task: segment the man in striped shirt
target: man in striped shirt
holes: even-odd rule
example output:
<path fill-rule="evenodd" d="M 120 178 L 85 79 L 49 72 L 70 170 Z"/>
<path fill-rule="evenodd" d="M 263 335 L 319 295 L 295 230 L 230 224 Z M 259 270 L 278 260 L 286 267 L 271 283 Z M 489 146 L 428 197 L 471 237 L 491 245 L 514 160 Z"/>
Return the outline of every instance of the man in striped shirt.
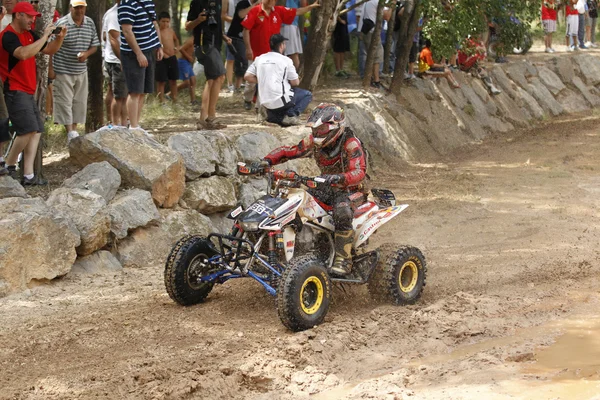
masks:
<path fill-rule="evenodd" d="M 56 76 L 54 83 L 54 122 L 65 126 L 67 133 L 67 137 L 69 141 L 78 136 L 77 124 L 85 124 L 87 112 L 88 86 L 87 59 L 98 50 L 100 44 L 97 34 L 96 27 L 92 19 L 85 15 L 87 4 L 85 0 L 71 0 L 70 7 L 70 13 L 56 21 L 58 26 L 66 26 L 68 30 L 63 44 L 59 51 L 53 56 L 53 66 Z"/>
<path fill-rule="evenodd" d="M 154 3 L 149 0 L 121 0 L 118 7 L 118 18 L 122 28 L 121 39 L 121 61 L 126 80 L 129 93 L 127 101 L 127 106 L 130 122 L 130 129 L 148 135 L 148 133 L 139 126 L 139 122 L 144 104 L 144 93 L 154 93 L 155 63 L 163 59 L 163 53 L 160 38 L 160 31 L 157 23 Z"/>

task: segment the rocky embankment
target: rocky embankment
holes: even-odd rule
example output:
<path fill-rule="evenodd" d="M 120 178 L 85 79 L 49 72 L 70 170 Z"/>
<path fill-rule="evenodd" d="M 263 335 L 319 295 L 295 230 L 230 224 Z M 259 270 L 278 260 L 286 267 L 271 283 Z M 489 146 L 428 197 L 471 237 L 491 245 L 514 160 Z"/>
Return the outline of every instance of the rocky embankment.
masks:
<path fill-rule="evenodd" d="M 20 185 L 8 177 L 0 177 L 0 231 L 11 233 L 0 236 L 0 296 L 25 289 L 36 282 L 53 279 L 73 271 L 91 273 L 130 267 L 161 266 L 175 240 L 186 234 L 206 234 L 211 231 L 227 231 L 230 224 L 224 217 L 225 213 L 238 204 L 248 205 L 265 191 L 266 181 L 244 179 L 236 175 L 236 162 L 257 160 L 279 145 L 297 143 L 307 132 L 306 128 L 289 128 L 274 135 L 264 132 L 235 133 L 223 131 L 181 133 L 171 136 L 165 144 L 118 129 L 100 131 L 75 139 L 70 146 L 70 158 L 83 168 L 50 194 L 47 200 L 29 197 Z M 600 60 L 590 55 L 581 54 L 570 57 L 561 56 L 539 64 L 520 61 L 494 68 L 491 73 L 503 93 L 492 98 L 481 81 L 462 74 L 456 74 L 462 89 L 451 89 L 444 80 L 417 80 L 403 90 L 400 96 L 365 93 L 345 102 L 350 124 L 365 143 L 378 163 L 391 165 L 429 159 L 482 139 L 491 133 L 530 127 L 540 120 L 563 114 L 590 110 L 600 105 Z M 305 175 L 318 174 L 313 160 L 295 160 L 282 168 L 292 168 Z"/>

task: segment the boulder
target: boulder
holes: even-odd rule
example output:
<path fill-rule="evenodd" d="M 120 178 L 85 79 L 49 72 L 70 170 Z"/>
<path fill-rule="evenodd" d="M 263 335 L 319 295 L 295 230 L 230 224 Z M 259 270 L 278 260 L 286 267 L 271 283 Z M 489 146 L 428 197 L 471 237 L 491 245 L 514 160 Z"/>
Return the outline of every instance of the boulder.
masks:
<path fill-rule="evenodd" d="M 73 188 L 59 188 L 51 193 L 46 203 L 67 217 L 72 220 L 80 234 L 81 243 L 77 248 L 77 254 L 83 256 L 88 255 L 104 247 L 108 243 L 110 230 L 110 217 L 106 206 L 106 202 L 103 197 L 89 190 Z"/>
<path fill-rule="evenodd" d="M 579 94 L 569 89 L 566 89 L 560 93 L 557 97 L 557 101 L 561 104 L 565 111 L 569 113 L 573 113 L 585 111 L 590 109 L 590 106 L 586 100 Z"/>
<path fill-rule="evenodd" d="M 581 74 L 584 80 L 588 86 L 594 86 L 600 83 L 600 61 L 595 57 L 591 55 L 584 54 L 580 54 L 573 57 L 573 59 L 580 69 Z"/>
<path fill-rule="evenodd" d="M 555 96 L 559 94 L 562 90 L 566 89 L 566 87 L 561 80 L 558 75 L 553 72 L 548 68 L 544 66 L 540 66 L 538 69 L 538 73 L 539 77 L 542 82 L 548 89 Z"/>
<path fill-rule="evenodd" d="M 564 110 L 560 103 L 558 103 L 554 97 L 546 87 L 542 83 L 540 79 L 536 77 L 530 79 L 530 83 L 526 89 L 539 103 L 543 109 L 555 116 L 562 114 Z"/>
<path fill-rule="evenodd" d="M 100 250 L 82 258 L 78 258 L 72 268 L 71 273 L 74 274 L 96 274 L 117 272 L 122 270 L 122 265 L 115 256 L 108 251 L 104 250 Z"/>
<path fill-rule="evenodd" d="M 595 107 L 600 105 L 600 97 L 592 93 L 589 87 L 585 85 L 583 81 L 577 76 L 573 76 L 572 82 L 579 91 L 591 106 Z"/>
<path fill-rule="evenodd" d="M 528 85 L 528 78 L 536 75 L 535 67 L 534 67 L 529 63 L 525 61 L 521 61 L 508 64 L 505 70 L 509 78 L 523 88 L 527 89 Z"/>
<path fill-rule="evenodd" d="M 186 180 L 191 181 L 195 180 L 201 177 L 208 177 L 216 172 L 217 164 L 219 163 L 218 154 L 216 154 L 210 141 L 200 132 L 188 132 L 180 134 L 174 135 L 169 138 L 167 143 L 168 147 L 180 154 L 183 158 L 186 168 Z"/>
<path fill-rule="evenodd" d="M 246 208 L 256 201 L 260 197 L 266 195 L 267 184 L 267 180 L 263 178 L 264 179 L 250 179 L 245 183 L 240 184 L 240 198 L 239 200 L 244 208 Z"/>
<path fill-rule="evenodd" d="M 25 199 L 13 197 L 0 200 L 0 232 L 5 233 L 0 236 L 0 295 L 5 295 L 11 292 L 26 289 L 29 282 L 33 280 L 52 279 L 67 274 L 70 270 L 77 256 L 75 248 L 80 245 L 80 235 L 73 223 L 50 207 L 40 198 Z"/>
<path fill-rule="evenodd" d="M 102 162 L 89 164 L 71 177 L 64 181 L 62 186 L 68 188 L 75 188 L 89 190 L 103 197 L 107 203 L 112 200 L 121 184 L 121 177 L 118 171 L 107 162 Z"/>
<path fill-rule="evenodd" d="M 555 57 L 549 65 L 558 75 L 563 83 L 570 83 L 575 75 L 573 65 L 570 57 L 564 57 Z"/>
<path fill-rule="evenodd" d="M 234 207 L 237 203 L 236 192 L 233 184 L 228 178 L 214 175 L 208 178 L 205 178 L 189 183 L 185 191 L 183 198 L 184 202 L 190 207 L 204 214 L 210 214 L 228 210 Z"/>
<path fill-rule="evenodd" d="M 228 212 L 212 214 L 208 216 L 210 220 L 213 227 L 213 231 L 224 234 L 228 234 L 231 230 L 233 225 L 233 221 L 227 218 Z"/>
<path fill-rule="evenodd" d="M 529 126 L 529 121 L 532 117 L 531 116 L 526 109 L 518 106 L 516 101 L 510 98 L 509 95 L 503 92 L 501 94 L 493 96 L 493 100 L 495 101 L 498 106 L 499 111 L 503 118 L 518 126 L 523 127 Z"/>
<path fill-rule="evenodd" d="M 261 159 L 274 149 L 282 145 L 282 143 L 277 138 L 270 134 L 265 132 L 250 132 L 237 138 L 235 144 L 240 154 L 240 161 L 249 162 L 256 161 Z M 295 144 L 297 143 L 289 143 L 289 145 Z"/>
<path fill-rule="evenodd" d="M 218 161 L 216 165 L 216 174 L 223 176 L 233 176 L 237 174 L 237 162 L 240 161 L 240 157 L 232 142 L 223 132 L 217 131 L 203 131 L 199 133 L 204 135 L 207 140 L 211 143 L 213 153 L 216 155 Z"/>
<path fill-rule="evenodd" d="M 182 237 L 190 234 L 205 236 L 214 231 L 212 224 L 209 218 L 193 210 L 160 210 L 161 219 L 158 225 L 136 229 L 126 238 L 117 244 L 117 256 L 123 267 L 156 267 L 163 266 L 174 244 Z"/>
<path fill-rule="evenodd" d="M 512 98 L 516 100 L 520 98 L 516 90 L 516 84 L 511 81 L 503 69 L 499 67 L 496 67 L 490 70 L 491 76 L 493 80 L 499 87 L 502 91 L 506 93 Z"/>
<path fill-rule="evenodd" d="M 24 188 L 18 181 L 14 179 L 9 176 L 0 176 L 0 199 L 14 197 L 27 198 L 28 196 Z"/>
<path fill-rule="evenodd" d="M 543 119 L 545 115 L 545 112 L 541 106 L 537 102 L 524 88 L 518 87 L 516 92 L 519 97 L 524 105 L 526 109 L 528 109 L 532 116 L 537 119 Z"/>
<path fill-rule="evenodd" d="M 108 211 L 111 221 L 110 229 L 116 239 L 122 239 L 126 237 L 129 231 L 139 227 L 145 226 L 160 219 L 160 215 L 152 199 L 150 192 L 139 189 L 131 189 L 118 194 L 108 206 Z"/>
<path fill-rule="evenodd" d="M 125 185 L 151 191 L 154 202 L 161 207 L 172 207 L 177 203 L 185 188 L 185 166 L 183 160 L 179 154 L 145 135 L 138 136 L 123 128 L 99 131 L 82 136 L 71 141 L 69 147 L 70 156 L 77 163 L 84 166 L 94 162 L 107 161 L 118 170 Z"/>

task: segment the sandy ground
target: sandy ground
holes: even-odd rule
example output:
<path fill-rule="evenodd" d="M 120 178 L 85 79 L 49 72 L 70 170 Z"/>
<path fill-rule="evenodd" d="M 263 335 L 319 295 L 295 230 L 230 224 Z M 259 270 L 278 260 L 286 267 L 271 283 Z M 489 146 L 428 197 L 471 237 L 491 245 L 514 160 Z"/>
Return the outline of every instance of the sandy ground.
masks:
<path fill-rule="evenodd" d="M 375 185 L 392 188 L 401 200 L 411 205 L 400 217 L 381 228 L 372 245 L 389 241 L 421 247 L 429 263 L 428 283 L 421 301 L 414 306 L 400 307 L 372 303 L 365 287 L 351 288 L 347 293 L 337 290 L 326 323 L 310 331 L 294 334 L 285 330 L 278 320 L 273 299 L 252 281 L 236 281 L 215 289 L 204 304 L 186 308 L 175 305 L 165 293 L 161 268 L 129 269 L 115 275 L 72 275 L 0 300 L 0 399 L 124 398 L 130 399 L 430 399 L 600 399 L 599 223 L 597 219 L 600 202 L 600 118 L 582 117 L 553 122 L 534 130 L 490 139 L 443 160 L 406 167 L 382 179 L 381 168 Z"/>

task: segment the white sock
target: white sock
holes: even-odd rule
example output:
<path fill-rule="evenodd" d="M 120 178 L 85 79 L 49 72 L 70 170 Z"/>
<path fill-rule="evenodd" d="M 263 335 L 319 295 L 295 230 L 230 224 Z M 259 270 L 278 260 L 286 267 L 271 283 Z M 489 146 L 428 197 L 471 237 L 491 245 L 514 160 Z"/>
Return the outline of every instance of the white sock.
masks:
<path fill-rule="evenodd" d="M 0 156 L 0 162 L 4 162 L 5 161 L 4 157 Z"/>
<path fill-rule="evenodd" d="M 28 174 L 23 176 L 27 179 L 30 180 L 34 178 L 34 174 Z"/>

